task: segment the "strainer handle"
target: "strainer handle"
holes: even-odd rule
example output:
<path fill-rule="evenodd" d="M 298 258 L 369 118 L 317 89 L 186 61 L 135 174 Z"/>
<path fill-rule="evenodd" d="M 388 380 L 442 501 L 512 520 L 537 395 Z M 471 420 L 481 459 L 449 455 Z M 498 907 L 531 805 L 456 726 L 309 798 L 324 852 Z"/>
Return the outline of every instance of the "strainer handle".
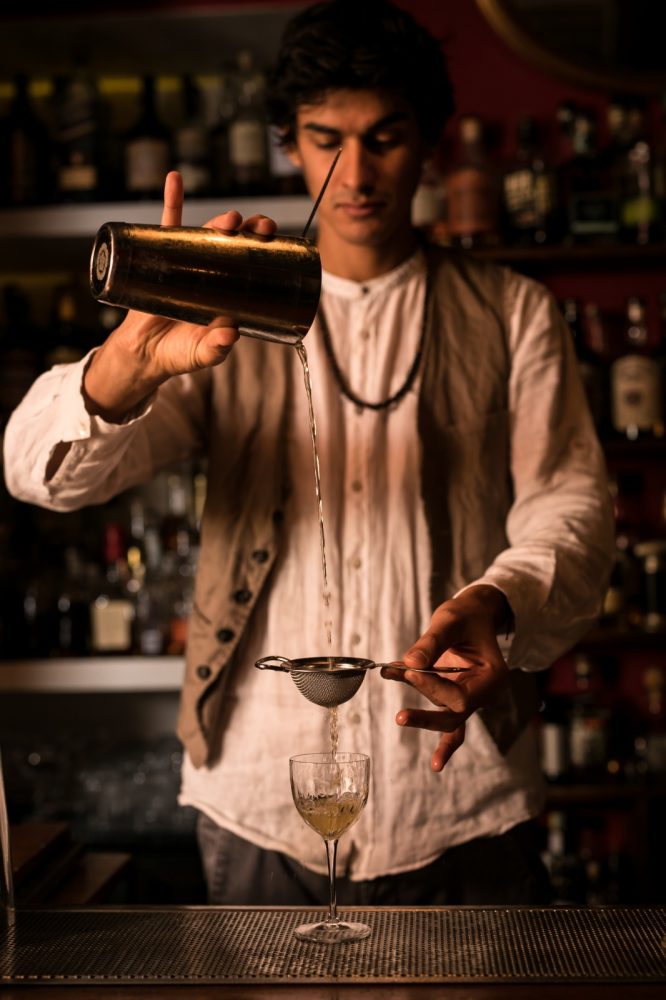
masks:
<path fill-rule="evenodd" d="M 471 668 L 461 667 L 442 667 L 418 668 L 409 666 L 403 663 L 396 662 L 376 663 L 372 663 L 372 668 L 381 668 L 386 667 L 401 670 L 414 670 L 422 673 L 435 674 L 455 674 L 467 672 Z"/>
<path fill-rule="evenodd" d="M 260 669 L 268 669 L 286 672 L 290 672 L 291 666 L 292 665 L 290 660 L 284 657 L 278 656 L 266 656 L 256 661 L 254 666 Z"/>

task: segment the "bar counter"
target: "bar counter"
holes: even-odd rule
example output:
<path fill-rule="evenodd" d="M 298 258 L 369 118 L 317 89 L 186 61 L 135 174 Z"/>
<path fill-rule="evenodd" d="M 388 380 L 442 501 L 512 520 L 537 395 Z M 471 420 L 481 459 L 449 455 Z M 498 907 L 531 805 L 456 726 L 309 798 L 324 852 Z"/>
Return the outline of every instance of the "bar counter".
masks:
<path fill-rule="evenodd" d="M 128 1000 L 183 995 L 194 1000 L 230 997 L 265 1000 L 270 997 L 298 997 L 304 1000 L 331 1000 L 335 997 L 395 1000 L 445 998 L 449 1000 L 583 998 L 587 1000 L 664 997 L 666 980 L 666 906 L 627 907 L 524 907 L 342 908 L 341 915 L 369 922 L 373 934 L 363 941 L 332 947 L 295 940 L 293 930 L 301 922 L 322 918 L 320 909 L 229 907 L 73 907 L 27 908 L 0 914 L 0 996 L 5 1000 L 36 996 L 88 1000 L 119 995 Z"/>

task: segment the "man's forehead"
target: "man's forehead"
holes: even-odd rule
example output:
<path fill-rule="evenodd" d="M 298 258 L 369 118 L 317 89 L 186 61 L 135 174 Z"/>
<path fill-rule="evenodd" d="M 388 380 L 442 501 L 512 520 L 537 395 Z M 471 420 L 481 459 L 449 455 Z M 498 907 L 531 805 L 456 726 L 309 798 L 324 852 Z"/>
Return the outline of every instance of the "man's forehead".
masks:
<path fill-rule="evenodd" d="M 304 127 L 311 125 L 318 125 L 335 130 L 364 132 L 388 121 L 402 121 L 415 117 L 406 100 L 399 95 L 384 91 L 342 89 L 329 91 L 316 101 L 299 105 L 296 114 L 297 126 Z"/>

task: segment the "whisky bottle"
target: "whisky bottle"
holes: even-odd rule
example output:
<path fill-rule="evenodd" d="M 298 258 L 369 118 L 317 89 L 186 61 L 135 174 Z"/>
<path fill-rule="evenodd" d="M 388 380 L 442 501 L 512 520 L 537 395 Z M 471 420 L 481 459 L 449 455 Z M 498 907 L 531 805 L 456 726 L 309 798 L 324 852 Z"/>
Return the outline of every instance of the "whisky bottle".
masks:
<path fill-rule="evenodd" d="M 527 245 L 540 245 L 554 240 L 555 200 L 555 180 L 554 173 L 546 162 L 540 143 L 537 122 L 532 116 L 521 116 L 517 126 L 516 152 L 514 160 L 504 171 L 502 182 L 503 236 L 506 244 Z"/>
<path fill-rule="evenodd" d="M 599 154 L 596 117 L 590 112 L 578 110 L 573 114 L 572 137 L 572 156 L 559 167 L 559 196 L 566 218 L 566 237 L 574 242 L 593 243 L 605 243 L 614 241 L 618 234 L 618 217 L 616 196 L 608 185 L 608 177 L 603 160 Z"/>
<path fill-rule="evenodd" d="M 593 420 L 598 431 L 604 430 L 606 410 L 606 388 L 605 368 L 598 354 L 589 346 L 582 318 L 579 301 L 572 298 L 565 298 L 561 305 L 562 312 L 571 333 L 578 362 L 578 367 L 584 387 L 588 403 Z"/>
<path fill-rule="evenodd" d="M 154 77 L 147 75 L 142 79 L 141 105 L 139 117 L 126 135 L 125 156 L 125 187 L 128 197 L 161 199 L 165 178 L 171 166 L 171 134 L 169 128 L 160 120 L 156 103 L 156 82 Z"/>
<path fill-rule="evenodd" d="M 24 206 L 40 204 L 51 200 L 53 192 L 51 170 L 51 156 L 48 129 L 36 111 L 29 92 L 29 79 L 25 74 L 18 74 L 14 80 L 14 95 L 6 115 L 0 124 L 0 204 L 10 206 Z"/>
<path fill-rule="evenodd" d="M 57 78 L 55 82 L 54 101 L 55 136 L 57 154 L 57 191 L 60 199 L 69 202 L 82 202 L 96 200 L 107 193 L 103 151 L 103 138 L 107 125 L 105 112 L 96 82 L 82 60 L 78 60 L 75 70 L 70 76 Z"/>
<path fill-rule="evenodd" d="M 480 118 L 474 115 L 466 115 L 461 118 L 459 126 L 459 149 L 457 161 L 446 176 L 446 204 L 447 226 L 450 239 L 454 245 L 466 248 L 497 243 L 499 226 L 499 191 L 496 177 L 485 148 L 483 126 Z"/>
<path fill-rule="evenodd" d="M 122 529 L 118 523 L 110 522 L 104 526 L 104 578 L 91 604 L 91 651 L 97 654 L 125 654 L 131 652 L 133 647 L 133 625 L 135 614 L 135 605 L 127 585 L 130 575 L 128 570 Z"/>
<path fill-rule="evenodd" d="M 651 343 L 646 320 L 645 302 L 640 298 L 634 296 L 627 299 L 624 341 L 621 353 L 611 366 L 611 392 L 612 422 L 615 430 L 630 440 L 635 440 L 642 436 L 661 437 L 664 432 L 662 373 L 657 351 Z"/>
<path fill-rule="evenodd" d="M 594 666 L 589 658 L 583 654 L 578 654 L 575 660 L 576 689 L 569 724 L 569 757 L 572 775 L 577 782 L 598 781 L 606 777 L 606 767 L 608 756 L 609 728 L 609 712 L 600 702 L 600 687 Z"/>
<path fill-rule="evenodd" d="M 267 128 L 264 106 L 264 92 L 265 82 L 263 74 L 255 68 L 253 54 L 244 48 L 238 53 L 237 76 L 237 101 L 235 113 L 229 125 L 229 159 L 232 177 L 232 183 L 235 193 L 246 196 L 264 193 L 268 182 L 268 157 Z"/>
<path fill-rule="evenodd" d="M 182 80 L 182 91 L 184 119 L 181 125 L 175 130 L 174 139 L 175 167 L 181 174 L 185 195 L 192 197 L 204 197 L 210 195 L 211 189 L 210 134 L 203 117 L 201 93 L 196 81 L 191 75 L 185 75 Z"/>

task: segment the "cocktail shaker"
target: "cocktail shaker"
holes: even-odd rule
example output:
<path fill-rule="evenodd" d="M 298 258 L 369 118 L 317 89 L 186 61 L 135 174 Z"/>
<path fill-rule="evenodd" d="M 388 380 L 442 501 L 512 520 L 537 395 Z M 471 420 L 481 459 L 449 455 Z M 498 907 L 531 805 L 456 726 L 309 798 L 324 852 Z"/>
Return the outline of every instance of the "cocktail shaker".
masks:
<path fill-rule="evenodd" d="M 279 235 L 265 236 L 247 232 L 230 232 L 212 228 L 174 227 L 108 222 L 99 229 L 94 242 L 90 264 L 90 286 L 93 297 L 103 303 L 199 324 L 207 324 L 217 316 L 230 317 L 237 323 L 241 334 L 293 345 L 301 341 L 315 320 L 321 289 L 321 265 L 317 247 L 307 239 Z"/>

